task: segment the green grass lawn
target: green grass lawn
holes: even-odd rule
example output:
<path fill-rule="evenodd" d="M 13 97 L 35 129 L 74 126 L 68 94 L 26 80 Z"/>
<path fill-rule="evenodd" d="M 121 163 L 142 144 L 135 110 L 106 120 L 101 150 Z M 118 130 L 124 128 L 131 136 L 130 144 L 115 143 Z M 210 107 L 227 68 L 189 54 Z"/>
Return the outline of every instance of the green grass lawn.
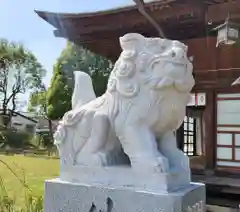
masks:
<path fill-rule="evenodd" d="M 34 195 L 43 195 L 44 185 L 44 180 L 53 178 L 59 176 L 59 160 L 55 159 L 51 159 L 34 157 L 20 155 L 10 156 L 0 155 L 0 160 L 8 164 L 19 177 L 27 182 L 28 186 L 33 190 Z M 15 197 L 18 204 L 24 204 L 24 187 L 19 181 L 11 172 L 6 166 L 0 163 L 0 177 L 3 179 L 6 189 L 10 196 Z"/>

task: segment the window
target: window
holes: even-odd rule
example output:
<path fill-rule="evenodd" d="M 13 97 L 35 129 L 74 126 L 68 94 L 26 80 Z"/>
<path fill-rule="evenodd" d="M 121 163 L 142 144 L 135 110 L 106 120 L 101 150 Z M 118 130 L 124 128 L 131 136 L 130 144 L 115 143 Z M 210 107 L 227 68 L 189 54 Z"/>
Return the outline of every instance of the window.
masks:
<path fill-rule="evenodd" d="M 187 155 L 192 156 L 196 155 L 196 119 L 192 117 L 186 116 L 185 115 L 184 122 L 184 148 L 183 150 Z"/>
<path fill-rule="evenodd" d="M 224 167 L 240 167 L 240 94 L 218 94 L 217 97 L 217 145 L 216 149 L 217 161 L 217 166 Z"/>
<path fill-rule="evenodd" d="M 34 125 L 28 124 L 26 124 L 26 128 L 25 126 L 27 132 L 29 133 L 33 133 L 34 131 Z"/>
<path fill-rule="evenodd" d="M 22 124 L 20 123 L 13 123 L 14 126 L 22 126 Z"/>

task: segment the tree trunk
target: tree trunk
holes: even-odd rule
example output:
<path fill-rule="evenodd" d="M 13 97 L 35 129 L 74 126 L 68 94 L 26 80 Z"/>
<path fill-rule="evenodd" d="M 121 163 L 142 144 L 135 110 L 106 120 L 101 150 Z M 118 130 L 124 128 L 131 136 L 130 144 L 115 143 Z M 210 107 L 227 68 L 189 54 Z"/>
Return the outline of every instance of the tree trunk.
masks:
<path fill-rule="evenodd" d="M 1 115 L 2 119 L 2 121 L 5 129 L 6 128 L 7 129 L 9 125 L 10 121 L 10 119 L 9 114 L 3 114 Z"/>
<path fill-rule="evenodd" d="M 49 132 L 50 138 L 53 142 L 53 133 L 52 124 L 52 120 L 48 119 Z"/>

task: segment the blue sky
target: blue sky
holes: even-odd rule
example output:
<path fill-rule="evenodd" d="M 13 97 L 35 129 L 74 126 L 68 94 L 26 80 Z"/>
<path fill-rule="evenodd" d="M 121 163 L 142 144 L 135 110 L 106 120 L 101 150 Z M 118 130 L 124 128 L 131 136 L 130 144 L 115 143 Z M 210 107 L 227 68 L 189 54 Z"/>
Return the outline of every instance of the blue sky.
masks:
<path fill-rule="evenodd" d="M 76 13 L 87 12 L 102 10 L 125 5 L 132 5 L 135 3 L 131 0 L 90 0 L 86 1 L 80 0 L 13 0 L 0 0 L 1 4 L 0 9 L 0 37 L 5 38 L 11 41 L 15 41 L 23 43 L 25 47 L 32 51 L 47 71 L 44 81 L 47 86 L 49 85 L 52 74 L 53 65 L 60 54 L 66 43 L 66 40 L 62 38 L 56 38 L 53 34 L 53 27 L 36 15 L 34 9 L 53 12 L 72 12 Z M 25 110 L 29 94 L 29 92 L 17 97 L 23 104 L 22 110 Z"/>
<path fill-rule="evenodd" d="M 82 12 L 102 10 L 118 6 L 129 4 L 134 4 L 132 0 L 89 0 L 87 1 L 79 0 L 8 0 L 1 0 L 0 13 L 0 37 L 6 38 L 10 40 L 22 42 L 28 49 L 32 50 L 39 60 L 47 70 L 47 75 L 44 80 L 47 85 L 49 84 L 52 73 L 52 67 L 65 45 L 66 40 L 61 38 L 57 38 L 53 36 L 53 27 L 40 18 L 34 13 L 34 9 L 56 12 Z"/>

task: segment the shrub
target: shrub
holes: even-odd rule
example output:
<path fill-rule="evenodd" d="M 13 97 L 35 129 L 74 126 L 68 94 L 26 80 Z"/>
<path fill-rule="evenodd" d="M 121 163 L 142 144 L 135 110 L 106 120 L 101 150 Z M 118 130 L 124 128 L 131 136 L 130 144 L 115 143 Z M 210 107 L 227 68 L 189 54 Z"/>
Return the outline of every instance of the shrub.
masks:
<path fill-rule="evenodd" d="M 38 133 L 37 138 L 40 139 L 40 142 L 43 147 L 51 148 L 53 145 L 53 141 L 51 137 L 49 132 L 41 132 L 43 133 Z"/>
<path fill-rule="evenodd" d="M 32 135 L 29 134 L 25 132 L 17 131 L 10 129 L 2 131 L 1 132 L 1 137 L 0 135 L 1 142 L 5 143 L 5 145 L 7 145 L 12 148 L 23 148 L 29 145 L 29 141 Z"/>
<path fill-rule="evenodd" d="M 43 142 L 42 141 L 42 137 L 40 135 L 37 135 L 30 137 L 29 142 L 29 144 L 33 144 L 32 145 L 38 148 L 41 147 Z"/>

